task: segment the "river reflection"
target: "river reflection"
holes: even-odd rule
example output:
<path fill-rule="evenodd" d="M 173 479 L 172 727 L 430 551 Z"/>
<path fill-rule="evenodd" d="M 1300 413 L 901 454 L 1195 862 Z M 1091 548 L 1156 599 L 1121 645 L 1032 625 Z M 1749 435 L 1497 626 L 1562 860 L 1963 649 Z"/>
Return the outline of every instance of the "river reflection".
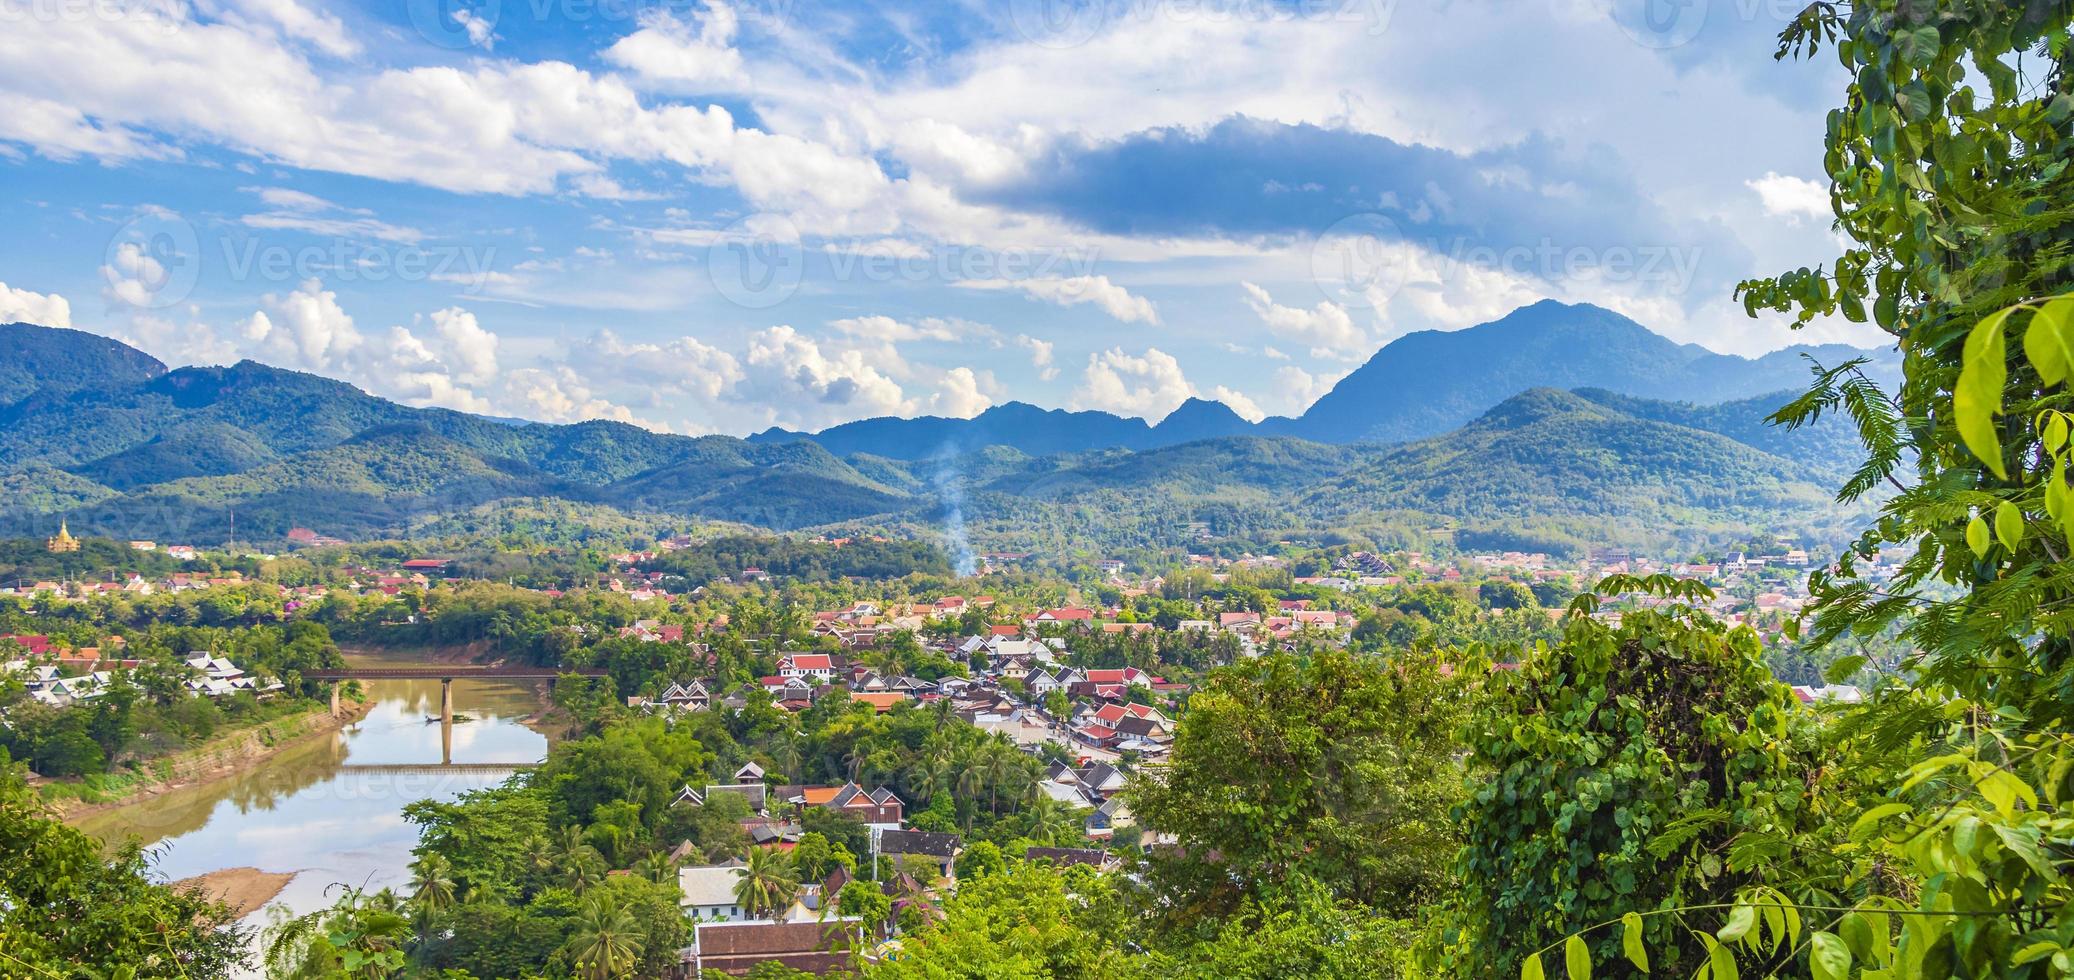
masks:
<path fill-rule="evenodd" d="M 450 799 L 466 791 L 495 785 L 510 775 L 501 771 L 438 771 L 443 752 L 438 681 L 363 681 L 374 704 L 365 718 L 332 736 L 295 747 L 233 776 L 81 819 L 79 828 L 113 841 L 132 835 L 153 847 L 156 873 L 173 880 L 233 866 L 297 874 L 275 901 L 301 913 L 329 903 L 327 891 L 337 882 L 365 888 L 404 887 L 417 833 L 402 815 L 403 806 L 421 799 Z M 456 764 L 532 763 L 546 756 L 547 739 L 518 722 L 539 708 L 532 691 L 518 684 L 462 680 L 454 682 L 454 712 L 469 719 L 452 726 L 451 760 Z M 399 765 L 419 767 L 401 771 L 358 767 Z M 247 922 L 265 922 L 263 909 Z"/>

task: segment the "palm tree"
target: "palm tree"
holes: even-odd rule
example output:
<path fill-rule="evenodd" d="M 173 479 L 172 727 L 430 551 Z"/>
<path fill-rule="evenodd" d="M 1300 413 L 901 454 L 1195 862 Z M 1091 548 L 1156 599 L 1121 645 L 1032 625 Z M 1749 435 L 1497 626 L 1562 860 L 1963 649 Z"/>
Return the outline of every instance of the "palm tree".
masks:
<path fill-rule="evenodd" d="M 646 938 L 637 920 L 628 910 L 601 895 L 588 901 L 579 914 L 574 932 L 567 945 L 577 974 L 585 980 L 608 980 L 631 975 L 644 951 Z"/>
<path fill-rule="evenodd" d="M 415 874 L 412 884 L 412 903 L 428 912 L 437 912 L 453 906 L 456 895 L 456 886 L 452 876 L 452 864 L 441 854 L 434 852 L 423 855 L 413 866 Z"/>
<path fill-rule="evenodd" d="M 1076 837 L 1080 822 L 1074 808 L 1048 796 L 1038 795 L 1025 812 L 1028 823 L 1027 836 L 1048 846 L 1059 846 L 1061 842 Z"/>
<path fill-rule="evenodd" d="M 791 906 L 799 890 L 798 871 L 789 853 L 770 848 L 751 848 L 746 866 L 737 870 L 738 879 L 734 895 L 747 914 L 754 918 L 776 918 Z"/>
<path fill-rule="evenodd" d="M 861 774 L 870 757 L 869 746 L 861 739 L 844 755 L 844 763 L 847 768 L 850 780 L 854 782 L 859 780 Z"/>
<path fill-rule="evenodd" d="M 601 853 L 585 839 L 581 828 L 572 825 L 562 828 L 552 844 L 538 853 L 535 860 L 543 870 L 558 871 L 572 890 L 580 894 L 602 876 L 605 862 Z"/>
<path fill-rule="evenodd" d="M 796 739 L 787 738 L 782 740 L 772 751 L 773 760 L 785 774 L 788 782 L 797 782 L 799 778 L 799 770 L 803 760 L 802 750 Z"/>
<path fill-rule="evenodd" d="M 959 762 L 953 789 L 956 798 L 975 802 L 979 794 L 985 788 L 987 779 L 986 760 L 975 753 L 969 753 Z M 970 833 L 972 809 L 977 807 L 966 809 L 965 830 Z"/>
<path fill-rule="evenodd" d="M 636 870 L 643 877 L 658 884 L 668 885 L 673 883 L 676 875 L 677 865 L 668 852 L 657 850 L 641 860 Z"/>
<path fill-rule="evenodd" d="M 939 790 L 951 770 L 948 760 L 942 752 L 932 752 L 919 757 L 911 767 L 908 790 L 916 797 L 913 806 L 926 806 Z"/>
<path fill-rule="evenodd" d="M 988 743 L 984 751 L 982 767 L 989 789 L 989 811 L 998 815 L 1000 792 L 1003 786 L 1019 772 L 1021 761 L 1017 753 L 1004 742 L 997 741 Z"/>

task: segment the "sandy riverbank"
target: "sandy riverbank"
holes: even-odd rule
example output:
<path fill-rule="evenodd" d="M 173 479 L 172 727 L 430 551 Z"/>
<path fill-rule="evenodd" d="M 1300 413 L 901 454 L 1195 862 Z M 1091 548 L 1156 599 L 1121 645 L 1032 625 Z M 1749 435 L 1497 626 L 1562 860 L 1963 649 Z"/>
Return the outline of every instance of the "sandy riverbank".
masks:
<path fill-rule="evenodd" d="M 296 875 L 292 873 L 265 872 L 253 867 L 237 867 L 217 870 L 172 882 L 174 888 L 197 891 L 209 898 L 229 904 L 235 908 L 237 917 L 242 918 L 273 900 Z"/>
<path fill-rule="evenodd" d="M 167 774 L 162 778 L 153 777 L 130 785 L 117 797 L 93 802 L 62 795 L 49 801 L 58 817 L 71 824 L 91 815 L 135 805 L 178 790 L 224 779 L 261 764 L 285 751 L 328 736 L 364 717 L 372 704 L 347 702 L 338 716 L 332 716 L 326 708 L 318 708 L 219 735 L 202 745 L 147 764 L 147 771 Z"/>

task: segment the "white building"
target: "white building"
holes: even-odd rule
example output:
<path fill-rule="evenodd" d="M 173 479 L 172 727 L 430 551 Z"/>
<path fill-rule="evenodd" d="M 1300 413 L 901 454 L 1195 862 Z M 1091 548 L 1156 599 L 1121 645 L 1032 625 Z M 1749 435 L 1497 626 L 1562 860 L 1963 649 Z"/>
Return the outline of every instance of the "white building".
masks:
<path fill-rule="evenodd" d="M 752 920 L 735 896 L 735 889 L 741 878 L 738 871 L 746 865 L 737 859 L 719 865 L 683 867 L 679 869 L 680 903 L 685 915 L 694 917 L 703 922 L 743 922 Z"/>

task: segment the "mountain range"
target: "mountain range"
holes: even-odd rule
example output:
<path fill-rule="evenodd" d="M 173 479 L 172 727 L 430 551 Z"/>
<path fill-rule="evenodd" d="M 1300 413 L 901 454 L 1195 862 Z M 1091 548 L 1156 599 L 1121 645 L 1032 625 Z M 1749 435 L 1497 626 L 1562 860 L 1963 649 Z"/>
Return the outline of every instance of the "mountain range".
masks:
<path fill-rule="evenodd" d="M 1856 446 L 1836 422 L 1788 433 L 1761 422 L 1805 369 L 1782 353 L 1749 361 L 1673 344 L 1603 309 L 1540 304 L 1479 328 L 1404 338 L 1386 347 L 1303 417 L 1249 424 L 1219 402 L 1192 401 L 1156 425 L 1112 415 L 1003 405 L 970 419 L 872 419 L 812 434 L 681 437 L 612 422 L 526 423 L 395 404 L 338 381 L 255 363 L 171 369 L 139 351 L 95 335 L 23 324 L 1 326 L 0 531 L 45 535 L 61 516 L 79 533 L 198 542 L 277 539 L 295 525 L 346 538 L 534 532 L 543 524 L 670 530 L 715 520 L 777 530 L 883 528 L 915 534 L 964 529 L 975 546 L 1074 552 L 1189 543 L 1204 535 L 1260 540 L 1302 535 L 1340 540 L 1454 540 L 1571 549 L 1596 544 L 1660 546 L 1734 540 L 1753 531 L 1840 537 L 1851 522 L 1828 495 Z M 1722 396 L 1708 405 L 1659 399 L 1667 387 Z M 1862 353 L 1845 348 L 1810 351 L 1831 362 Z M 1611 363 L 1586 365 L 1594 349 Z"/>
<path fill-rule="evenodd" d="M 1833 365 L 1861 356 L 1870 359 L 1869 373 L 1882 380 L 1898 379 L 1898 355 L 1840 345 L 1796 345 L 1752 359 L 1716 353 L 1694 344 L 1676 343 L 1615 312 L 1591 305 L 1542 301 L 1485 324 L 1455 331 L 1422 331 L 1393 340 L 1296 418 L 1273 417 L 1251 424 L 1223 403 L 1192 398 L 1157 424 L 1102 412 L 1049 410 L 1011 401 L 970 418 L 870 418 L 807 434 L 773 428 L 750 437 L 755 442 L 814 441 L 840 455 L 864 453 L 903 459 L 921 459 L 994 445 L 1008 445 L 1034 455 L 1098 448 L 1148 449 L 1203 439 L 1242 435 L 1289 436 L 1322 442 L 1403 441 L 1441 434 L 1467 423 L 1506 398 L 1533 387 L 1594 388 L 1636 397 L 1711 405 L 1805 386 L 1811 362 Z"/>

